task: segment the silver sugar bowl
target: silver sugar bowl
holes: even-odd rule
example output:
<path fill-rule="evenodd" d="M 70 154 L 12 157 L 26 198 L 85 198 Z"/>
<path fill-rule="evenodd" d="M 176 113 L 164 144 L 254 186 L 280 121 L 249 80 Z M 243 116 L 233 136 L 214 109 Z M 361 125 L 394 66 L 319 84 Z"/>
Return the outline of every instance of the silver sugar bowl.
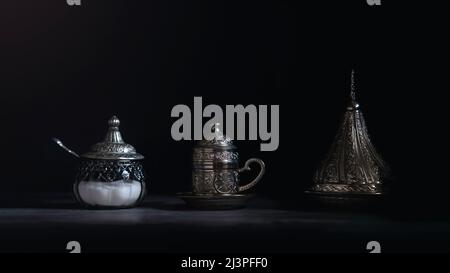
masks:
<path fill-rule="evenodd" d="M 229 138 L 223 135 L 219 128 L 219 124 L 216 124 L 212 138 L 208 140 L 202 140 L 197 143 L 193 150 L 193 161 L 192 184 L 194 194 L 233 194 L 245 191 L 256 185 L 261 179 L 265 172 L 265 165 L 262 160 L 255 158 L 248 159 L 243 168 L 239 168 L 239 156 L 236 147 Z M 239 176 L 241 172 L 250 170 L 250 164 L 255 163 L 260 165 L 260 171 L 257 177 L 248 184 L 241 186 Z"/>
<path fill-rule="evenodd" d="M 75 180 L 73 187 L 74 194 L 78 202 L 83 205 L 90 208 L 104 208 L 108 209 L 123 208 L 127 208 L 137 206 L 143 199 L 146 192 L 145 175 L 141 161 L 145 158 L 141 154 L 137 153 L 134 147 L 129 144 L 125 143 L 119 130 L 120 120 L 114 115 L 108 122 L 109 128 L 103 141 L 92 146 L 88 152 L 80 156 L 68 148 L 59 139 L 53 139 L 58 145 L 71 154 L 81 159 L 80 165 Z"/>

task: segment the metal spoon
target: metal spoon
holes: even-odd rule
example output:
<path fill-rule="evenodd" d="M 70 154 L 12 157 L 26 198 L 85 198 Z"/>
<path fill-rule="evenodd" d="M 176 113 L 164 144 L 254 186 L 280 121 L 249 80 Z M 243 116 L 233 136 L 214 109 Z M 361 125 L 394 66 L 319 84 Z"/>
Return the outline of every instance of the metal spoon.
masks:
<path fill-rule="evenodd" d="M 62 141 L 57 138 L 52 138 L 53 141 L 59 146 L 69 153 L 77 157 L 78 158 L 80 158 L 80 156 L 75 152 L 70 149 L 63 144 Z"/>

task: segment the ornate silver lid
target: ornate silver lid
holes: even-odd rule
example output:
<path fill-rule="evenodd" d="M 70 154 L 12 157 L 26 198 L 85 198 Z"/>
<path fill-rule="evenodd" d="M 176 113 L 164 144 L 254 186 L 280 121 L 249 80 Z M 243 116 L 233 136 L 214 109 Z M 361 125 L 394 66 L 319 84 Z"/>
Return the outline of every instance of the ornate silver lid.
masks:
<path fill-rule="evenodd" d="M 383 193 L 382 180 L 387 171 L 387 167 L 381 157 L 376 151 L 370 139 L 363 115 L 355 98 L 355 92 L 354 73 L 352 70 L 350 97 L 345 113 L 337 134 L 331 148 L 314 175 L 314 183 L 310 191 L 314 193 L 353 194 L 379 194 Z"/>
<path fill-rule="evenodd" d="M 119 119 L 114 115 L 108 122 L 109 127 L 106 135 L 103 141 L 92 146 L 88 152 L 80 156 L 89 159 L 112 160 L 140 160 L 145 158 L 141 154 L 137 153 L 134 147 L 124 142 L 119 129 L 120 123 Z"/>
<path fill-rule="evenodd" d="M 213 170 L 221 166 L 221 168 L 225 166 L 229 168 L 237 168 L 239 161 L 239 155 L 236 148 L 231 139 L 222 133 L 220 124 L 216 123 L 211 129 L 211 131 L 208 135 L 204 135 L 204 139 L 196 142 L 196 144 L 193 149 L 193 153 L 192 157 L 194 170 L 199 169 L 206 169 Z"/>
<path fill-rule="evenodd" d="M 212 128 L 214 131 L 204 139 L 197 142 L 197 147 L 209 148 L 226 149 L 236 149 L 235 145 L 234 145 L 232 140 L 230 138 L 223 134 L 220 123 L 216 123 Z"/>

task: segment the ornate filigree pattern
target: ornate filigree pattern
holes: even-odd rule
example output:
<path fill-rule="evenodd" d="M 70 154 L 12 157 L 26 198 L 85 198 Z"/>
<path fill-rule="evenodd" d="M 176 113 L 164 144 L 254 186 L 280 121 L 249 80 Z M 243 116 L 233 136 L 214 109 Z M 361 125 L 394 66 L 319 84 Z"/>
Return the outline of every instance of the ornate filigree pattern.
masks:
<path fill-rule="evenodd" d="M 355 99 L 354 90 L 354 84 L 352 81 L 352 90 L 350 96 L 350 102 L 345 113 L 337 134 L 329 152 L 317 170 L 313 178 L 314 184 L 311 189 L 320 192 L 353 193 L 380 193 L 382 189 L 380 184 L 384 175 L 387 171 L 387 167 L 375 149 L 370 139 L 365 122 L 364 118 Z"/>
<path fill-rule="evenodd" d="M 375 194 L 381 192 L 380 185 L 378 184 L 373 184 L 359 185 L 355 184 L 351 185 L 341 184 L 316 184 L 311 187 L 311 190 L 315 192 L 332 193 L 353 193 L 351 194 L 364 193 Z"/>
<path fill-rule="evenodd" d="M 314 182 L 318 184 L 331 184 L 335 183 L 346 184 L 371 184 L 380 183 L 383 168 L 385 170 L 385 165 L 376 152 L 369 138 L 362 114 L 359 110 L 353 110 L 346 113 L 344 119 L 329 153 L 314 176 Z"/>
<path fill-rule="evenodd" d="M 222 161 L 226 160 L 227 161 L 231 161 L 238 160 L 239 156 L 237 152 L 227 151 L 211 152 L 203 151 L 205 152 L 199 151 L 197 151 L 193 153 L 193 160 L 217 160 Z"/>
<path fill-rule="evenodd" d="M 237 152 L 234 152 L 224 151 L 222 152 L 217 152 L 214 154 L 215 158 L 216 159 L 222 161 L 231 161 L 238 160 L 239 157 Z"/>
<path fill-rule="evenodd" d="M 239 173 L 234 170 L 208 171 L 194 171 L 192 175 L 193 177 L 193 189 L 194 193 L 212 193 L 210 194 L 219 193 L 236 193 L 240 190 L 238 189 L 239 181 Z"/>
<path fill-rule="evenodd" d="M 223 194 L 226 193 L 235 193 L 239 191 L 238 187 L 239 183 L 239 175 L 237 171 L 230 170 L 224 171 L 226 170 L 219 172 L 217 172 L 214 180 L 214 184 L 216 191 Z"/>
<path fill-rule="evenodd" d="M 96 144 L 92 146 L 91 150 L 94 151 L 98 152 L 115 153 L 135 153 L 136 151 L 134 147 L 132 145 L 124 143 L 108 143 L 102 142 Z"/>
<path fill-rule="evenodd" d="M 196 193 L 215 193 L 214 180 L 214 171 L 194 171 L 192 175 L 193 187 L 193 192 Z"/>
<path fill-rule="evenodd" d="M 83 160 L 79 168 L 76 178 L 76 182 L 83 181 L 90 181 L 111 182 L 119 180 L 133 180 L 141 182 L 145 182 L 145 176 L 143 168 L 140 162 L 136 161 L 117 161 L 95 160 Z"/>

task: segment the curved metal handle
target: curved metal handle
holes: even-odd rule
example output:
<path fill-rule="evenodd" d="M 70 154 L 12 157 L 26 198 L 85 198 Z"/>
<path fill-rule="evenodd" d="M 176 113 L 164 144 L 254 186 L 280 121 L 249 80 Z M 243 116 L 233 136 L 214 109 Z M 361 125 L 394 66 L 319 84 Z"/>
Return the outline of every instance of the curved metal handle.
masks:
<path fill-rule="evenodd" d="M 251 170 L 250 166 L 248 166 L 252 163 L 257 163 L 260 165 L 261 169 L 257 177 L 251 182 L 243 186 L 240 186 L 239 188 L 239 192 L 245 191 L 251 188 L 257 184 L 261 179 L 263 176 L 265 172 L 265 164 L 262 160 L 255 158 L 251 158 L 247 160 L 243 168 L 239 169 L 239 172 L 247 171 Z"/>
<path fill-rule="evenodd" d="M 78 158 L 80 158 L 80 156 L 75 152 L 70 149 L 64 145 L 62 141 L 56 138 L 52 138 L 53 141 L 59 146 L 67 152 L 74 156 Z"/>

